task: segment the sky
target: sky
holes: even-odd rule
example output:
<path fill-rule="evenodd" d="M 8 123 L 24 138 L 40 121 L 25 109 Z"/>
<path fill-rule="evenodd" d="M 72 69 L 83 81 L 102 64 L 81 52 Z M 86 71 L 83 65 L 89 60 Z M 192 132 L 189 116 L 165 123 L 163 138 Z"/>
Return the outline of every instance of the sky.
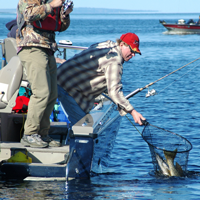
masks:
<path fill-rule="evenodd" d="M 119 9 L 136 10 L 155 10 L 159 12 L 166 13 L 200 13 L 200 0 L 99 0 L 101 1 L 93 0 L 73 0 L 74 6 L 74 8 L 82 7 L 99 8 Z M 0 9 L 11 9 L 16 8 L 16 6 L 19 0 L 0 0 Z"/>

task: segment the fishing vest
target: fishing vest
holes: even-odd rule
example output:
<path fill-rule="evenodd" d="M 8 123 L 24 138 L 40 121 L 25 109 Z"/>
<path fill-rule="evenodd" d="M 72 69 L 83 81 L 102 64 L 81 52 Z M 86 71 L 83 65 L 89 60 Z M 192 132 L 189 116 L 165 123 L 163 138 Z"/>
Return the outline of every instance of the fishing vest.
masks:
<path fill-rule="evenodd" d="M 24 19 L 23 12 L 22 14 L 19 10 L 19 6 L 18 4 L 17 11 L 17 18 L 18 32 L 18 36 L 22 37 L 21 31 L 25 26 L 29 27 L 33 27 L 41 30 L 48 31 L 60 31 L 61 29 L 61 22 L 62 24 L 60 17 L 60 8 L 57 8 L 53 9 L 52 13 L 50 14 L 43 20 L 34 21 L 32 25 L 27 25 Z"/>
<path fill-rule="evenodd" d="M 60 8 L 55 8 L 52 13 L 47 16 L 44 20 L 35 21 L 33 22 L 33 26 L 39 29 L 50 31 L 60 31 L 61 27 L 60 10 Z"/>

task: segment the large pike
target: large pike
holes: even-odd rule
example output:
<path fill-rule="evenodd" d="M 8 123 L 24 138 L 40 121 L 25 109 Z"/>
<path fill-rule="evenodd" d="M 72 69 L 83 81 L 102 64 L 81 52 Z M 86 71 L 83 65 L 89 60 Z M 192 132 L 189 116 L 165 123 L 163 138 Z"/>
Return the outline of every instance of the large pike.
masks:
<path fill-rule="evenodd" d="M 174 160 L 176 156 L 177 152 L 177 149 L 175 149 L 174 152 L 171 152 L 164 150 L 164 155 L 166 159 L 166 162 L 161 158 L 159 154 L 155 153 L 156 155 L 156 159 L 161 170 L 163 174 L 163 175 L 170 176 L 176 176 L 180 177 L 183 176 L 183 171 L 180 165 L 176 162 L 176 167 L 174 164 Z"/>

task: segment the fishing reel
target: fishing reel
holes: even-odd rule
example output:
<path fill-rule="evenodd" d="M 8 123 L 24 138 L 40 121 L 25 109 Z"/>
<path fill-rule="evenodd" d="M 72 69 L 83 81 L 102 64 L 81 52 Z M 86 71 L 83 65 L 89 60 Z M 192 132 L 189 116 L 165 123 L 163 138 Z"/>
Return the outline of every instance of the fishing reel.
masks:
<path fill-rule="evenodd" d="M 146 98 L 147 98 L 151 96 L 154 96 L 156 93 L 157 92 L 153 89 L 149 91 L 149 87 L 148 89 L 148 93 L 147 91 Z"/>
<path fill-rule="evenodd" d="M 63 8 L 63 14 L 65 14 L 66 10 L 71 7 L 73 7 L 74 3 L 73 5 L 73 1 L 69 0 L 66 0 L 63 4 L 63 6 L 64 10 Z"/>

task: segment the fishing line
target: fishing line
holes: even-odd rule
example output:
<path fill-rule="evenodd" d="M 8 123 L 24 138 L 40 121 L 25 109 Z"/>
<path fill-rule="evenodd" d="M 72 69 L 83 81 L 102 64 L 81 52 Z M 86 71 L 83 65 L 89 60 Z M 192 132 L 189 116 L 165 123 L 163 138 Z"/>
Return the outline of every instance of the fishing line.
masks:
<path fill-rule="evenodd" d="M 138 132 L 142 137 L 142 134 L 140 132 L 130 119 L 127 115 L 127 113 L 125 116 L 130 122 Z M 110 97 L 103 93 L 101 94 L 108 99 L 115 104 L 115 103 Z"/>
<path fill-rule="evenodd" d="M 181 69 L 191 64 L 200 59 L 200 57 L 183 66 L 168 74 L 164 76 L 153 82 L 148 84 L 145 86 L 141 88 L 139 88 L 132 92 L 126 96 L 126 99 L 128 99 L 133 96 L 145 89 L 146 89 L 150 86 L 165 78 Z M 154 95 L 155 95 L 156 92 L 154 90 L 151 94 L 151 92 L 146 96 L 148 97 Z"/>
<path fill-rule="evenodd" d="M 128 99 L 133 96 L 145 89 L 159 81 L 165 78 L 181 69 L 195 62 L 200 59 L 200 57 L 196 59 L 183 66 L 168 74 L 164 76 L 153 82 L 148 84 L 142 88 L 139 88 L 132 92 L 128 94 L 125 98 Z M 103 93 L 101 94 L 108 99 L 115 104 L 116 104 L 110 97 Z M 140 132 L 135 126 L 132 122 L 127 116 L 128 115 L 125 115 L 127 118 L 139 133 L 142 135 Z M 116 105 L 121 109 L 125 110 L 126 109 L 122 106 L 118 104 Z M 179 79 L 189 72 L 190 71 L 197 67 L 199 65 L 197 65 L 182 76 Z M 155 95 L 156 92 L 153 91 L 153 94 L 151 94 L 148 96 Z M 165 87 L 162 91 L 165 89 L 166 89 Z M 175 79 L 174 83 L 176 81 Z M 170 85 L 166 86 L 169 87 L 169 86 Z"/>
<path fill-rule="evenodd" d="M 148 84 L 150 85 L 151 84 L 151 85 L 159 81 L 172 74 L 185 67 L 200 59 L 200 57 L 198 58 L 183 66 L 168 74 L 155 81 L 152 83 Z"/>
<path fill-rule="evenodd" d="M 189 70 L 184 74 L 177 79 L 175 80 L 163 89 L 158 93 L 155 93 L 158 95 L 159 94 L 171 85 L 175 82 L 177 81 L 184 76 L 194 69 L 200 65 L 196 65 L 196 66 Z"/>

